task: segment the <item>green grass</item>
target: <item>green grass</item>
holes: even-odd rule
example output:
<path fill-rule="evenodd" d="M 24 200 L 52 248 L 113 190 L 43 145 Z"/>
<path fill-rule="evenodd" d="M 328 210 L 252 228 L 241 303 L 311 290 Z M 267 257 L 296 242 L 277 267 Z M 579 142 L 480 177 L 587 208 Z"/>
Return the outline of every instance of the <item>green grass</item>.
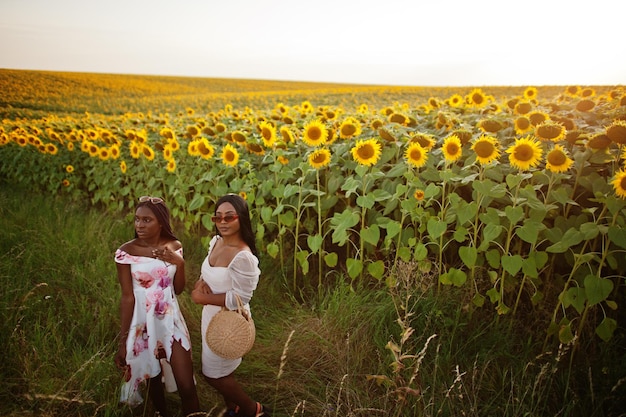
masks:
<path fill-rule="evenodd" d="M 257 327 L 257 342 L 236 374 L 252 396 L 273 408 L 276 416 L 619 416 L 626 396 L 626 346 L 623 327 L 608 344 L 592 338 L 572 360 L 568 347 L 557 347 L 542 353 L 543 327 L 534 325 L 531 314 L 515 322 L 493 319 L 492 312 L 461 312 L 459 295 L 450 290 L 435 296 L 436 276 L 421 275 L 411 264 L 398 271 L 396 286 L 357 287 L 341 280 L 318 295 L 305 293 L 295 296 L 285 289 L 283 278 L 272 275 L 275 260 L 261 257 L 262 278 L 252 303 Z M 87 203 L 33 193 L 0 183 L 0 303 L 3 358 L 0 415 L 79 416 L 125 416 L 152 415 L 149 404 L 132 410 L 117 405 L 120 376 L 113 363 L 118 324 L 119 289 L 113 259 L 115 249 L 132 236 L 132 223 L 128 215 L 112 215 Z M 202 379 L 200 372 L 200 308 L 191 302 L 188 291 L 179 297 L 192 336 L 194 362 L 202 406 L 209 416 L 215 416 L 221 407 L 220 399 Z M 198 230 L 180 236 L 186 252 L 188 288 L 197 278 L 206 250 L 200 240 L 209 232 Z M 169 395 L 172 411 L 180 408 L 177 394 Z"/>

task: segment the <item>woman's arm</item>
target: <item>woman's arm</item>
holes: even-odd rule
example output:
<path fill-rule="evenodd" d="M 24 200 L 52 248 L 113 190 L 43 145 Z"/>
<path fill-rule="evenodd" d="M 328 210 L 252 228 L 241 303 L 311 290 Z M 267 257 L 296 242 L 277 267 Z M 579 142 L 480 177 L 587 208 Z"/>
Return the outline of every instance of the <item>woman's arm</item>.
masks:
<path fill-rule="evenodd" d="M 130 269 L 130 265 L 116 263 L 119 283 L 121 288 L 120 311 L 120 331 L 118 339 L 118 352 L 115 358 L 115 363 L 120 369 L 124 369 L 126 365 L 126 343 L 128 336 L 134 308 L 135 300 L 133 289 L 132 278 Z"/>
<path fill-rule="evenodd" d="M 192 301 L 197 304 L 206 305 L 210 304 L 211 305 L 224 306 L 226 294 L 214 294 L 204 280 L 200 278 L 196 283 L 192 291 L 191 296 Z"/>

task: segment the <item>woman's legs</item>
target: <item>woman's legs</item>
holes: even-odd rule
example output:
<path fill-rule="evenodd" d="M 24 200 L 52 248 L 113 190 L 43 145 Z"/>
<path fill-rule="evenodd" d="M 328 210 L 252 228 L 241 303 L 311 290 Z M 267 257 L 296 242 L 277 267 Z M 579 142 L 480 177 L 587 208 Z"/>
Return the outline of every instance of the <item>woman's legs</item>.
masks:
<path fill-rule="evenodd" d="M 170 362 L 181 400 L 183 413 L 185 416 L 195 412 L 199 411 L 199 401 L 194 378 L 191 351 L 185 350 L 179 341 L 174 341 L 172 345 L 172 352 Z"/>
<path fill-rule="evenodd" d="M 153 405 L 160 415 L 164 417 L 169 417 L 167 409 L 164 388 L 161 379 L 161 373 L 159 375 L 148 380 L 148 395 Z"/>
<path fill-rule="evenodd" d="M 254 416 L 256 412 L 256 402 L 251 399 L 235 379 L 233 374 L 232 374 L 219 378 L 213 378 L 205 377 L 208 383 L 222 395 L 227 406 L 230 407 L 234 404 L 240 407 L 239 413 L 244 416 Z"/>

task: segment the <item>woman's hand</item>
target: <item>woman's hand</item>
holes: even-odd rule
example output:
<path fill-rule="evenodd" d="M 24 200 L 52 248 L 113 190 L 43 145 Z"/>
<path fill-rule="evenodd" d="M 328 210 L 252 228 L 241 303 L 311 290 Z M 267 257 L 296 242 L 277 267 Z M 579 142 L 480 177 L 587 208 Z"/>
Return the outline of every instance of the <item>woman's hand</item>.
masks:
<path fill-rule="evenodd" d="M 206 296 L 213 294 L 210 288 L 203 279 L 199 279 L 195 284 L 193 289 L 191 293 L 191 298 L 194 303 L 201 304 L 207 304 Z"/>
<path fill-rule="evenodd" d="M 131 377 L 130 367 L 126 362 L 126 355 L 127 351 L 125 343 L 120 343 L 117 353 L 114 358 L 114 361 L 118 369 L 122 371 L 124 375 L 124 379 L 127 383 Z"/>
<path fill-rule="evenodd" d="M 177 267 L 181 267 L 181 265 L 184 265 L 184 258 L 177 252 L 172 250 L 166 246 L 165 248 L 161 249 L 156 249 L 152 251 L 153 256 L 160 260 L 161 260 L 167 263 L 176 265 Z"/>

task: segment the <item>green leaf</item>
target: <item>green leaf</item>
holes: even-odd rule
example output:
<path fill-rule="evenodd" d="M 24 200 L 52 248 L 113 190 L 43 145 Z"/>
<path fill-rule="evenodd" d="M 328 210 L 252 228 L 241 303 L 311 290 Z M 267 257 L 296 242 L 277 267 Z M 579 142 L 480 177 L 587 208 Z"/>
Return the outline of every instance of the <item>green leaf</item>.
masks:
<path fill-rule="evenodd" d="M 332 268 L 336 266 L 338 262 L 338 257 L 337 253 L 331 252 L 333 253 L 328 253 L 324 256 L 324 260 L 327 266 Z"/>
<path fill-rule="evenodd" d="M 399 258 L 405 262 L 409 262 L 411 259 L 411 252 L 409 248 L 404 246 L 402 247 L 400 247 L 397 251 Z"/>
<path fill-rule="evenodd" d="M 310 249 L 311 249 L 311 253 L 317 253 L 320 249 L 322 245 L 323 241 L 323 237 L 321 235 L 317 234 L 315 235 L 309 235 L 307 238 L 307 243 Z"/>
<path fill-rule="evenodd" d="M 383 224 L 379 225 L 383 228 L 386 229 L 386 238 L 390 238 L 390 239 L 396 236 L 402 229 L 400 222 L 393 220 Z"/>
<path fill-rule="evenodd" d="M 287 211 L 287 212 L 279 214 L 278 218 L 280 222 L 284 225 L 288 227 L 290 227 L 294 224 L 295 220 L 295 216 L 293 211 Z"/>
<path fill-rule="evenodd" d="M 478 209 L 477 203 L 473 201 L 471 203 L 467 203 L 463 201 L 459 203 L 458 208 L 456 212 L 457 216 L 457 225 L 462 226 L 471 219 L 475 219 Z"/>
<path fill-rule="evenodd" d="M 422 243 L 421 242 L 415 246 L 414 255 L 415 260 L 419 261 L 423 260 L 427 257 L 428 253 L 426 246 Z"/>
<path fill-rule="evenodd" d="M 486 294 L 490 299 L 491 303 L 495 304 L 495 303 L 499 301 L 501 296 L 498 290 L 494 288 L 492 288 L 488 290 Z"/>
<path fill-rule="evenodd" d="M 515 207 L 511 206 L 506 206 L 504 211 L 511 224 L 515 225 L 516 224 L 524 217 L 524 211 L 522 207 L 518 206 Z"/>
<path fill-rule="evenodd" d="M 483 307 L 484 304 L 486 299 L 485 298 L 485 297 L 480 294 L 476 293 L 472 300 L 472 302 L 473 304 L 478 307 Z"/>
<path fill-rule="evenodd" d="M 269 223 L 271 220 L 273 211 L 271 207 L 267 206 L 265 206 L 261 208 L 261 212 L 260 210 L 262 220 L 266 223 Z"/>
<path fill-rule="evenodd" d="M 517 274 L 521 268 L 523 264 L 523 258 L 519 255 L 515 255 L 511 256 L 509 255 L 504 255 L 501 259 L 503 269 L 513 276 Z"/>
<path fill-rule="evenodd" d="M 608 229 L 608 235 L 610 239 L 614 244 L 623 249 L 626 249 L 626 229 L 622 227 L 614 226 L 610 226 Z"/>
<path fill-rule="evenodd" d="M 383 276 L 385 271 L 385 266 L 383 260 L 379 260 L 372 263 L 368 264 L 367 270 L 369 274 L 375 278 L 380 280 Z"/>
<path fill-rule="evenodd" d="M 363 269 L 363 264 L 360 260 L 352 258 L 348 258 L 346 261 L 347 271 L 349 276 L 353 279 L 354 279 L 360 275 Z"/>
<path fill-rule="evenodd" d="M 533 244 L 537 243 L 538 236 L 539 230 L 544 228 L 543 224 L 530 220 L 526 220 L 522 226 L 516 229 L 516 233 L 519 238 L 528 243 Z"/>
<path fill-rule="evenodd" d="M 483 242 L 481 245 L 485 244 L 488 246 L 492 242 L 496 240 L 496 239 L 500 234 L 503 228 L 499 225 L 493 224 L 487 224 L 483 230 Z"/>
<path fill-rule="evenodd" d="M 560 327 L 559 332 L 559 341 L 563 344 L 568 344 L 572 342 L 574 338 L 574 336 L 571 327 L 571 323 L 566 324 L 568 325 L 562 326 Z"/>
<path fill-rule="evenodd" d="M 439 280 L 442 284 L 447 285 L 453 285 L 459 287 L 463 285 L 467 280 L 467 274 L 463 271 L 459 270 L 455 268 L 450 268 L 450 270 L 445 273 L 439 276 Z"/>
<path fill-rule="evenodd" d="M 545 249 L 546 251 L 552 253 L 561 253 L 566 252 L 569 248 L 578 244 L 583 240 L 583 234 L 575 228 L 569 228 L 563 235 L 559 241 Z"/>
<path fill-rule="evenodd" d="M 434 241 L 443 235 L 447 228 L 447 224 L 443 221 L 435 218 L 429 218 L 427 225 L 427 229 L 430 236 Z"/>
<path fill-rule="evenodd" d="M 486 252 L 485 256 L 489 264 L 492 268 L 497 269 L 501 266 L 501 262 L 500 253 L 497 249 L 493 249 Z"/>
<path fill-rule="evenodd" d="M 598 327 L 596 329 L 596 333 L 603 341 L 608 342 L 612 337 L 614 333 L 617 328 L 617 321 L 611 318 L 605 317 Z"/>
<path fill-rule="evenodd" d="M 372 225 L 361 230 L 360 234 L 362 239 L 366 242 L 372 245 L 377 246 L 379 242 L 380 238 L 380 228 L 376 225 Z"/>
<path fill-rule="evenodd" d="M 461 259 L 466 266 L 470 268 L 474 267 L 476 265 L 477 255 L 477 248 L 469 246 L 464 246 L 459 248 L 459 255 Z"/>
<path fill-rule="evenodd" d="M 374 206 L 375 202 L 374 198 L 371 194 L 367 194 L 362 196 L 357 197 L 356 202 L 359 207 L 370 209 Z"/>
<path fill-rule="evenodd" d="M 306 251 L 301 250 L 297 252 L 296 257 L 297 260 L 302 269 L 303 274 L 307 274 L 309 270 L 309 264 L 308 259 L 309 253 Z"/>
<path fill-rule="evenodd" d="M 598 277 L 595 275 L 587 275 L 584 280 L 585 291 L 587 296 L 588 301 L 590 306 L 597 304 L 607 299 L 614 287 L 613 283 L 610 279 Z"/>
<path fill-rule="evenodd" d="M 202 207 L 205 201 L 205 197 L 201 194 L 195 194 L 187 209 L 190 212 L 194 211 Z"/>
<path fill-rule="evenodd" d="M 580 315 L 584 309 L 585 304 L 586 300 L 585 289 L 578 287 L 571 287 L 561 294 L 561 302 L 564 308 L 569 308 L 567 307 L 573 306 Z"/>
<path fill-rule="evenodd" d="M 276 257 L 279 253 L 279 245 L 274 242 L 272 242 L 267 245 L 267 252 L 272 258 L 276 258 Z"/>

